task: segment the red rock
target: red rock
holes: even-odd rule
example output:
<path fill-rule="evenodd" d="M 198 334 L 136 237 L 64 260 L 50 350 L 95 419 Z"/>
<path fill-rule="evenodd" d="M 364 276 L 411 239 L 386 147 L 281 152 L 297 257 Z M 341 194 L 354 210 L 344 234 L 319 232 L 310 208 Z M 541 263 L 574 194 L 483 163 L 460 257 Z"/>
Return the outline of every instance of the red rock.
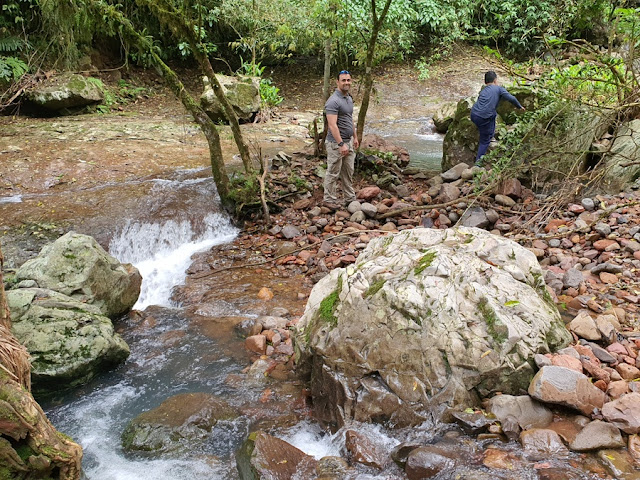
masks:
<path fill-rule="evenodd" d="M 262 287 L 258 293 L 258 298 L 262 300 L 271 300 L 274 296 L 272 290 L 267 287 Z"/>
<path fill-rule="evenodd" d="M 621 344 L 617 342 L 606 347 L 606 350 L 610 353 L 625 355 L 627 354 L 627 351 L 625 347 Z"/>
<path fill-rule="evenodd" d="M 594 386 L 605 392 L 607 391 L 607 383 L 603 380 L 596 380 L 598 381 L 594 382 Z"/>
<path fill-rule="evenodd" d="M 357 198 L 366 201 L 370 201 L 379 195 L 381 191 L 379 187 L 375 186 L 369 186 L 361 189 L 357 194 Z"/>
<path fill-rule="evenodd" d="M 581 205 L 575 204 L 573 204 L 569 206 L 568 210 L 573 213 L 577 214 L 581 213 L 585 211 L 585 208 Z"/>
<path fill-rule="evenodd" d="M 356 257 L 353 255 L 345 255 L 340 258 L 341 263 L 347 265 L 347 264 L 351 264 L 356 262 Z"/>
<path fill-rule="evenodd" d="M 547 225 L 544 229 L 546 233 L 556 230 L 561 226 L 567 224 L 567 220 L 561 219 L 552 219 Z"/>
<path fill-rule="evenodd" d="M 607 394 L 613 399 L 618 398 L 624 394 L 629 392 L 628 383 L 624 380 L 620 380 L 618 381 L 614 381 L 610 382 L 607 388 Z"/>
<path fill-rule="evenodd" d="M 523 188 L 520 182 L 516 178 L 512 178 L 503 181 L 499 186 L 497 193 L 508 196 L 514 199 L 522 198 L 523 194 Z"/>
<path fill-rule="evenodd" d="M 248 337 L 245 341 L 245 346 L 248 350 L 262 355 L 266 353 L 266 337 L 263 335 L 256 335 Z"/>
<path fill-rule="evenodd" d="M 634 366 L 625 363 L 621 363 L 615 367 L 618 372 L 623 379 L 628 380 L 632 380 L 640 378 L 640 370 Z"/>
<path fill-rule="evenodd" d="M 638 260 L 640 260 L 640 251 L 637 251 L 633 253 L 633 257 Z"/>
<path fill-rule="evenodd" d="M 604 283 L 607 284 L 614 284 L 618 282 L 618 277 L 614 274 L 613 274 L 606 272 L 601 272 L 599 275 L 600 280 Z"/>
<path fill-rule="evenodd" d="M 556 366 L 565 367 L 576 371 L 583 374 L 583 369 L 581 361 L 569 355 L 558 354 L 551 357 L 551 361 L 552 365 Z"/>
<path fill-rule="evenodd" d="M 593 311 L 597 313 L 603 313 L 605 309 L 599 304 L 594 300 L 592 299 L 587 302 L 587 307 Z"/>
<path fill-rule="evenodd" d="M 600 251 L 604 251 L 611 247 L 613 244 L 617 245 L 617 249 L 621 248 L 620 247 L 615 240 L 609 239 L 603 239 L 597 241 L 593 243 L 593 247 L 597 250 Z"/>
<path fill-rule="evenodd" d="M 298 253 L 298 257 L 306 262 L 309 258 L 313 256 L 313 253 L 308 250 L 304 250 Z"/>

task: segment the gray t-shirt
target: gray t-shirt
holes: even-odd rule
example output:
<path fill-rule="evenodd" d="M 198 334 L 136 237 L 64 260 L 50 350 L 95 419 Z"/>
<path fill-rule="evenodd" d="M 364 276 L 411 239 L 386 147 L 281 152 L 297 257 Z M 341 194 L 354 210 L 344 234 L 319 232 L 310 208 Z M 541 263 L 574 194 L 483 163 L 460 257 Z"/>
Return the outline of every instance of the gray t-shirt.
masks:
<path fill-rule="evenodd" d="M 325 113 L 328 115 L 337 115 L 337 124 L 342 140 L 348 142 L 353 135 L 353 122 L 352 118 L 353 110 L 353 98 L 349 95 L 343 95 L 339 89 L 336 89 L 334 93 L 330 96 L 325 105 Z M 326 140 L 329 142 L 336 142 L 330 130 L 328 130 Z"/>

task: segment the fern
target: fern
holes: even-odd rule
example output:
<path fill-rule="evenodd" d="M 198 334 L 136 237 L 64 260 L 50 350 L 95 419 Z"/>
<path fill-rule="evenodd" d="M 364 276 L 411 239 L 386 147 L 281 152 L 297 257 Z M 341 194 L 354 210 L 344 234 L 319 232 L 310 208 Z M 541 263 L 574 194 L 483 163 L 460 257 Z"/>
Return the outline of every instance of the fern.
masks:
<path fill-rule="evenodd" d="M 16 52 L 22 50 L 25 45 L 25 41 L 19 37 L 13 36 L 7 36 L 9 37 L 0 38 L 0 52 L 8 53 L 9 52 Z"/>
<path fill-rule="evenodd" d="M 0 56 L 0 83 L 8 83 L 18 81 L 28 70 L 28 65 L 18 58 L 10 56 Z"/>

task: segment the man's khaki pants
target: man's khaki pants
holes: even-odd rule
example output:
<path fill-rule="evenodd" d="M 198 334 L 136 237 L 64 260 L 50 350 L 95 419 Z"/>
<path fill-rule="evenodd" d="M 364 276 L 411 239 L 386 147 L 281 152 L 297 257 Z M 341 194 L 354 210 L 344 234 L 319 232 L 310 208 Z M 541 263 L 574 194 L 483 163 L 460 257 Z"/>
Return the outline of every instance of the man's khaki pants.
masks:
<path fill-rule="evenodd" d="M 354 170 L 355 152 L 353 148 L 353 140 L 348 141 L 349 150 L 348 154 L 344 157 L 340 155 L 340 148 L 336 142 L 326 142 L 327 154 L 327 170 L 324 182 L 324 202 L 338 203 L 337 190 L 337 183 L 339 179 L 342 184 L 345 202 L 349 203 L 357 198 L 356 197 L 352 184 Z"/>

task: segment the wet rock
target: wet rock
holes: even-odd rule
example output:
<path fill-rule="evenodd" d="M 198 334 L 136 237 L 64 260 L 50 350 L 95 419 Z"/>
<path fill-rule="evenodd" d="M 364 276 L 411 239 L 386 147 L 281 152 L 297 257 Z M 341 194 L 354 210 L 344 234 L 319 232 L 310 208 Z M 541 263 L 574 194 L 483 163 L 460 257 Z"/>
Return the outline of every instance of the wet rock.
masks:
<path fill-rule="evenodd" d="M 510 471 L 515 469 L 518 464 L 520 463 L 518 458 L 513 453 L 499 449 L 500 448 L 491 447 L 486 449 L 483 453 L 482 464 L 491 469 L 504 470 Z M 475 477 L 467 477 L 470 478 L 477 478 Z"/>
<path fill-rule="evenodd" d="M 467 434 L 476 434 L 487 429 L 494 421 L 488 418 L 481 412 L 475 412 L 471 413 L 467 412 L 454 412 L 452 415 L 456 421 Z"/>
<path fill-rule="evenodd" d="M 550 456 L 554 457 L 565 456 L 569 453 L 568 450 L 557 433 L 553 430 L 540 428 L 534 428 L 522 432 L 520 435 L 520 441 L 528 458 L 535 460 L 545 459 Z"/>
<path fill-rule="evenodd" d="M 137 269 L 131 265 L 123 264 L 109 254 L 90 236 L 69 232 L 52 243 L 44 247 L 37 257 L 24 263 L 16 272 L 16 280 L 34 280 L 40 288 L 52 290 L 68 296 L 80 302 L 97 306 L 103 315 L 113 319 L 129 311 L 138 299 L 142 279 Z"/>
<path fill-rule="evenodd" d="M 270 479 L 290 479 L 294 478 L 307 479 L 315 478 L 317 463 L 315 459 L 285 441 L 259 431 L 250 434 L 248 439 L 236 454 L 236 464 L 241 480 Z"/>
<path fill-rule="evenodd" d="M 559 404 L 574 408 L 587 415 L 591 414 L 596 408 L 601 410 L 605 399 L 605 394 L 591 383 L 588 377 L 582 374 L 566 368 L 554 366 L 549 366 L 541 369 L 535 376 L 531 382 L 528 393 L 534 398 L 542 402 Z"/>
<path fill-rule="evenodd" d="M 144 412 L 130 421 L 122 434 L 122 446 L 126 451 L 156 454 L 185 451 L 204 441 L 209 437 L 211 430 L 220 420 L 231 420 L 237 417 L 238 413 L 224 401 L 218 399 L 212 395 L 204 393 L 186 393 L 171 397 L 154 409 Z"/>
<path fill-rule="evenodd" d="M 570 444 L 571 450 L 578 451 L 584 451 L 595 450 L 605 448 L 619 448 L 624 446 L 624 442 L 618 429 L 610 423 L 596 420 L 586 425 L 577 435 L 575 439 Z"/>
<path fill-rule="evenodd" d="M 436 446 L 428 445 L 414 450 L 408 455 L 405 467 L 405 472 L 409 480 L 419 480 L 436 476 L 437 474 L 446 470 L 450 470 L 454 468 L 456 464 L 456 460 L 452 452 Z"/>
<path fill-rule="evenodd" d="M 403 442 L 396 446 L 392 451 L 390 455 L 392 459 L 400 468 L 404 469 L 406 464 L 407 459 L 411 452 L 418 448 L 422 447 L 423 445 L 419 443 L 407 442 Z"/>
<path fill-rule="evenodd" d="M 640 433 L 640 393 L 633 392 L 623 395 L 619 398 L 610 402 L 606 403 L 602 409 L 602 414 L 607 421 L 613 425 L 619 428 L 627 434 L 635 434 Z"/>
<path fill-rule="evenodd" d="M 115 367 L 126 360 L 129 355 L 129 347 L 115 331 L 111 320 L 105 316 L 97 305 L 92 305 L 51 290 L 35 288 L 7 290 L 6 297 L 12 320 L 12 333 L 27 349 L 31 357 L 31 372 L 33 391 L 39 394 L 45 394 L 75 387 L 87 382 L 102 372 Z"/>
<path fill-rule="evenodd" d="M 490 399 L 488 406 L 488 410 L 502 423 L 509 415 L 515 418 L 522 429 L 525 430 L 532 428 L 543 428 L 550 424 L 553 419 L 553 415 L 551 411 L 544 406 L 527 395 L 518 396 L 506 395 L 499 395 Z"/>
<path fill-rule="evenodd" d="M 389 460 L 389 457 L 380 444 L 375 443 L 372 438 L 366 436 L 353 430 L 347 430 L 345 436 L 345 446 L 353 462 L 359 463 L 382 470 Z"/>
<path fill-rule="evenodd" d="M 286 318 L 278 316 L 273 316 L 264 316 L 258 317 L 257 321 L 259 321 L 265 330 L 269 330 L 282 329 L 286 328 L 289 321 Z M 279 313 L 278 311 L 274 313 Z"/>
<path fill-rule="evenodd" d="M 636 480 L 638 477 L 638 469 L 633 464 L 633 459 L 628 453 L 623 450 L 610 450 L 607 449 L 598 451 L 597 456 L 608 471 L 616 480 Z"/>
<path fill-rule="evenodd" d="M 262 300 L 268 301 L 272 299 L 273 299 L 273 293 L 271 289 L 267 287 L 262 287 L 259 291 L 257 297 Z"/>
<path fill-rule="evenodd" d="M 341 457 L 333 456 L 322 457 L 317 463 L 316 472 L 317 477 L 316 480 L 342 480 L 346 478 L 350 470 L 349 466 L 346 460 Z"/>

